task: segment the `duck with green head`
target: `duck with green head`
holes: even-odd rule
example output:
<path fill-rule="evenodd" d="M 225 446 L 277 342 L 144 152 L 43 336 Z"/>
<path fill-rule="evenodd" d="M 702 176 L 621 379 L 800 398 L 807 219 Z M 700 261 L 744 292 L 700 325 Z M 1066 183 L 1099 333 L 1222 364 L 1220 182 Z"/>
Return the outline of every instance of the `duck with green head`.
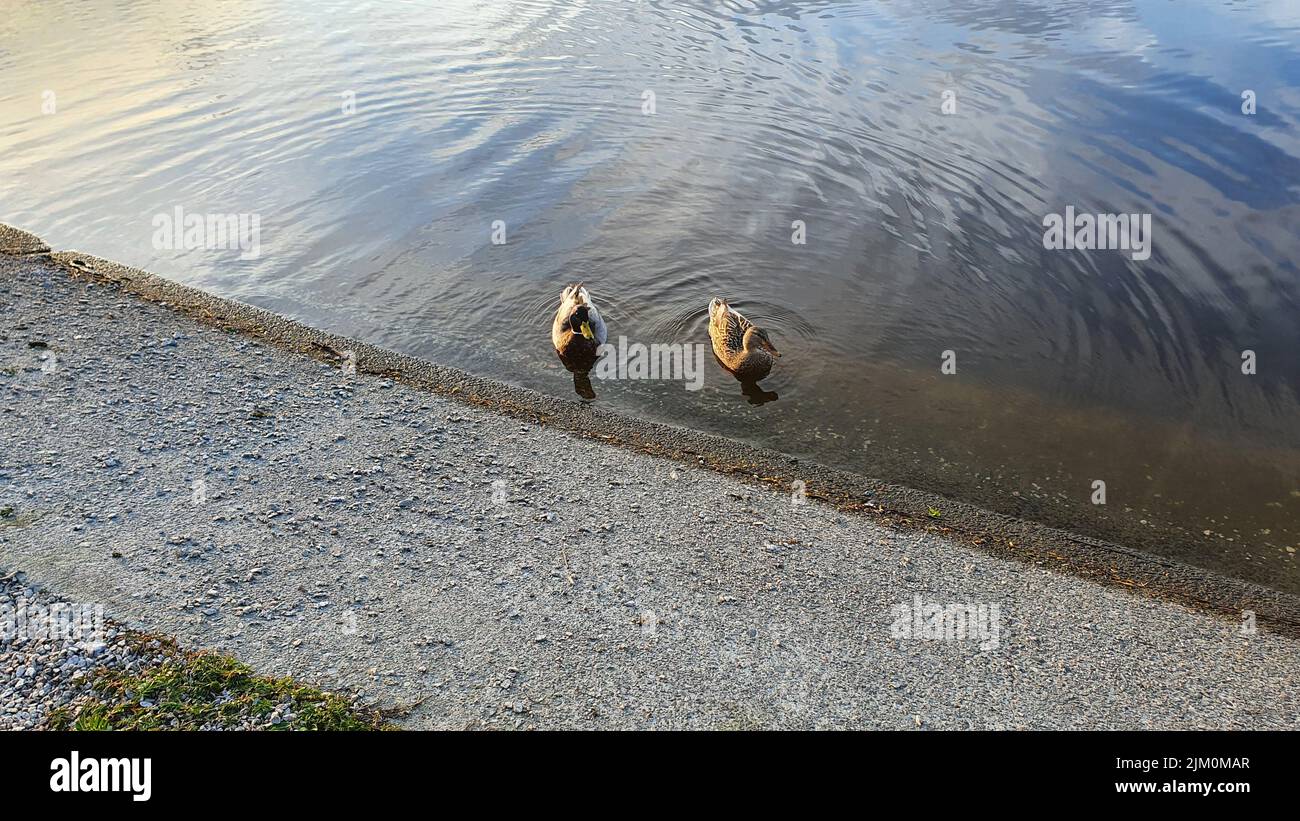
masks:
<path fill-rule="evenodd" d="M 587 375 L 597 360 L 599 349 L 607 340 L 607 327 L 582 282 L 568 286 L 563 290 L 560 304 L 552 323 L 552 343 L 562 363 L 575 377 L 575 389 L 585 398 L 594 398 Z"/>

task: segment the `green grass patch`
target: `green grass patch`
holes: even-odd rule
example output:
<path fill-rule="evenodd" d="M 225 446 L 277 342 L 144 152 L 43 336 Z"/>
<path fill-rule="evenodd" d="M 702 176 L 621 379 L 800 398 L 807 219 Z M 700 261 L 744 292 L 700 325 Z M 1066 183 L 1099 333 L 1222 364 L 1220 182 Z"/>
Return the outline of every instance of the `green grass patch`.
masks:
<path fill-rule="evenodd" d="M 269 730 L 372 730 L 391 729 L 380 712 L 361 709 L 345 697 L 298 684 L 288 677 L 273 678 L 256 675 L 248 666 L 232 658 L 214 653 L 181 650 L 172 640 L 149 637 L 133 637 L 146 655 L 164 654 L 163 660 L 141 671 L 131 672 L 101 668 L 92 675 L 93 698 L 73 711 L 64 708 L 50 714 L 50 729 L 95 730 L 197 730 L 207 726 L 236 729 L 250 719 L 268 720 L 277 705 L 288 704 L 291 717 Z M 160 641 L 160 648 L 143 648 L 145 642 Z"/>

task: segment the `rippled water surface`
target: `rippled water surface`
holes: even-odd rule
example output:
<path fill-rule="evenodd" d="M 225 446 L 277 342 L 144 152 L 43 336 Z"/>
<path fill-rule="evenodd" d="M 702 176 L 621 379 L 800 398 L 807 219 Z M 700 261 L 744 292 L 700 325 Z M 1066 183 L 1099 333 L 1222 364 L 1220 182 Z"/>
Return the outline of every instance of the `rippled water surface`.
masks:
<path fill-rule="evenodd" d="M 713 431 L 1119 541 L 1291 591 L 1300 591 L 1295 552 L 1300 543 L 1300 130 L 1300 6 L 1294 0 L 853 2 L 658 1 L 342 3 L 331 0 L 7 0 L 0 28 L 0 220 L 36 231 L 55 246 L 93 252 L 401 350 L 579 401 L 549 346 L 549 315 L 564 282 L 585 279 L 617 335 L 644 342 L 704 342 L 708 298 L 723 295 L 769 330 L 784 355 L 759 404 L 709 358 L 703 391 L 687 392 L 679 382 L 596 382 L 598 400 L 637 414 Z M 1065 210 L 1152 215 L 1151 255 L 1043 249 L 1043 217 Z M 155 214 L 186 211 L 259 215 L 262 254 L 154 248 Z M 1106 481 L 1107 504 L 1091 504 L 1095 480 Z M 1242 351 L 1255 351 L 1257 373 L 1242 374 Z M 956 374 L 940 373 L 942 352 L 955 352 Z M 1255 114 L 1242 113 L 1243 91 L 1254 92 Z M 492 244 L 493 222 L 504 224 L 506 243 Z M 791 242 L 799 220 L 807 243 Z"/>

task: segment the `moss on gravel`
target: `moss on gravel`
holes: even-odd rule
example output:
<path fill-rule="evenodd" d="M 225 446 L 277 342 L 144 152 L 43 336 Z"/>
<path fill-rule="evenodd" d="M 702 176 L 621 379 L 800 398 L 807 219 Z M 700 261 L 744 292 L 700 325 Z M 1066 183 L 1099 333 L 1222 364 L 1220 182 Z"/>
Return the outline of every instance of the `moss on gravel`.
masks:
<path fill-rule="evenodd" d="M 256 675 L 246 664 L 213 652 L 183 650 L 169 639 L 136 635 L 138 644 L 159 643 L 153 653 L 161 655 L 162 660 L 139 671 L 102 668 L 93 675 L 91 696 L 74 707 L 57 709 L 49 716 L 50 729 L 93 730 L 190 730 L 213 729 L 339 730 L 373 730 L 392 729 L 381 712 L 362 709 L 343 696 L 300 685 L 288 677 L 274 678 Z M 281 722 L 271 722 L 279 714 Z"/>

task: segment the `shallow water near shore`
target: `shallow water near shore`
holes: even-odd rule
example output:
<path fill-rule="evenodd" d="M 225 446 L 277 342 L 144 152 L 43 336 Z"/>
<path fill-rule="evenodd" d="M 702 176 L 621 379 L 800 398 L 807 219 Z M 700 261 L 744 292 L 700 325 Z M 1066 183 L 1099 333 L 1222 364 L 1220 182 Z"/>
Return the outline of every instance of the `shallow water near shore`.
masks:
<path fill-rule="evenodd" d="M 584 279 L 616 336 L 644 343 L 706 343 L 707 300 L 722 295 L 770 331 L 783 356 L 760 404 L 708 357 L 702 391 L 669 380 L 594 382 L 598 401 L 1109 539 L 1293 592 L 1300 592 L 1300 271 L 1300 10 L 1291 2 L 994 2 L 944 3 L 734 2 L 126 3 L 19 0 L 0 22 L 0 220 L 32 230 L 56 247 L 86 250 L 389 347 L 579 401 L 549 345 L 549 317 L 564 283 Z M 1151 214 L 1151 252 L 1044 250 L 1043 218 L 1066 212 Z M 257 214 L 261 255 L 243 260 L 238 250 L 155 248 L 156 214 Z M 1242 373 L 1242 351 L 1254 351 L 1256 373 Z M 1241 112 L 1245 89 L 1258 101 L 1255 115 Z M 941 372 L 944 351 L 954 352 L 956 373 Z M 1096 481 L 1105 482 L 1106 504 L 1094 504 Z"/>

